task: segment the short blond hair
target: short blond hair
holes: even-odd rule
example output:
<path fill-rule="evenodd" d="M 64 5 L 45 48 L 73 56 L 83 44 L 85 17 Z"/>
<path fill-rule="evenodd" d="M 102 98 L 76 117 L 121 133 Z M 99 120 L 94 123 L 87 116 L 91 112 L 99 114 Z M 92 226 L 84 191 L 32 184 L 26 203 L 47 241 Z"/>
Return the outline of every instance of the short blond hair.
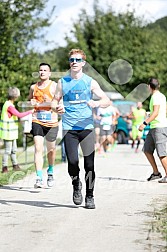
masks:
<path fill-rule="evenodd" d="M 84 51 L 80 49 L 72 49 L 69 53 L 69 57 L 71 57 L 71 55 L 76 54 L 81 54 L 83 59 L 86 60 L 86 55 Z"/>
<path fill-rule="evenodd" d="M 11 100 L 18 98 L 20 95 L 20 90 L 16 87 L 9 87 L 8 92 L 8 99 L 12 99 Z"/>

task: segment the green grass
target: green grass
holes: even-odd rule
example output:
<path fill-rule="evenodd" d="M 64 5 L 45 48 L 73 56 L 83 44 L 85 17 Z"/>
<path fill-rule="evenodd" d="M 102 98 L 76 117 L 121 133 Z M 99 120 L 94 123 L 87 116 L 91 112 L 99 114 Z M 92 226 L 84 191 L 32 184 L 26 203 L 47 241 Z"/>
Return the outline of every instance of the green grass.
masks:
<path fill-rule="evenodd" d="M 153 224 L 153 230 L 157 232 L 161 233 L 161 234 L 163 238 L 166 242 L 167 244 L 167 204 L 165 204 L 165 205 L 162 209 L 158 210 L 155 210 L 154 217 L 155 215 L 155 220 Z"/>
<path fill-rule="evenodd" d="M 25 151 L 19 148 L 17 155 L 19 166 L 21 167 L 21 171 L 13 171 L 13 169 L 10 158 L 9 157 L 8 173 L 1 173 L 0 171 L 0 186 L 11 184 L 16 181 L 25 177 L 29 174 L 33 172 L 35 172 L 34 159 L 34 154 L 33 147 L 29 147 L 28 146 L 27 151 Z M 61 150 L 59 149 L 57 149 L 56 153 L 56 157 L 55 164 L 61 163 Z M 45 154 L 44 159 L 44 167 L 47 167 L 48 163 L 47 162 L 47 158 Z M 0 158 L 0 167 L 2 167 L 2 158 Z M 1 151 L 3 151 L 2 149 Z"/>

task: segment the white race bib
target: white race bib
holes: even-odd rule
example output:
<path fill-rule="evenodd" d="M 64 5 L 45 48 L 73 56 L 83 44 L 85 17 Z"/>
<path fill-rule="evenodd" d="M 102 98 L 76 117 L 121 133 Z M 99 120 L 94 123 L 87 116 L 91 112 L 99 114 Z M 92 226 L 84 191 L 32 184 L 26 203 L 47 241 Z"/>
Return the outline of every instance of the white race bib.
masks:
<path fill-rule="evenodd" d="M 103 130 L 110 130 L 111 128 L 111 126 L 109 125 L 103 125 Z"/>

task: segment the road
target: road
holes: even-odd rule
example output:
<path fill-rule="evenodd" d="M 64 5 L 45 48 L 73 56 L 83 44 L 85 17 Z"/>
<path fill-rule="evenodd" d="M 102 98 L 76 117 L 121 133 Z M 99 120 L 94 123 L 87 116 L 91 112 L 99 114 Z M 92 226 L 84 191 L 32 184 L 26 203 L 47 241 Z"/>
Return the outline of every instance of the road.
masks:
<path fill-rule="evenodd" d="M 21 251 L 28 252 L 88 252 L 119 252 L 152 251 L 150 252 L 164 251 L 165 242 L 161 239 L 160 234 L 153 232 L 152 228 L 152 224 L 155 219 L 154 215 L 154 211 L 162 207 L 166 200 L 167 185 L 158 183 L 157 181 L 147 182 L 147 178 L 152 171 L 142 151 L 136 154 L 132 148 L 128 145 L 117 145 L 113 151 L 104 155 L 96 155 L 96 176 L 95 197 L 96 209 L 90 210 L 84 208 L 84 204 L 78 207 L 73 204 L 72 199 L 72 190 L 71 181 L 68 175 L 66 163 L 56 165 L 54 174 L 55 178 L 55 184 L 53 188 L 37 189 L 33 188 L 35 173 L 27 175 L 24 179 L 6 186 L 0 187 L 0 228 L 1 232 L 0 239 L 0 251 L 5 252 L 17 252 Z M 83 194 L 85 191 L 84 179 L 83 158 L 80 159 L 81 171 L 81 179 L 83 183 Z M 159 162 L 160 170 L 164 176 L 163 169 Z M 46 179 L 46 169 L 44 172 Z"/>

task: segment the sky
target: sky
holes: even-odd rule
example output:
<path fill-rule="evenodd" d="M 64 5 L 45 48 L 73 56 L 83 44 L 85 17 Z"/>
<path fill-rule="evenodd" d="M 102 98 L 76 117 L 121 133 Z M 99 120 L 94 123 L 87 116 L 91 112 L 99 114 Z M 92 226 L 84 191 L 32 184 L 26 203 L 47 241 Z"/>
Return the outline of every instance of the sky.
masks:
<path fill-rule="evenodd" d="M 73 26 L 74 21 L 77 21 L 81 13 L 81 9 L 85 9 L 88 15 L 93 15 L 93 4 L 94 0 L 53 0 L 49 0 L 46 7 L 45 12 L 49 12 L 54 5 L 56 6 L 54 18 L 53 16 L 51 20 L 52 24 L 45 32 L 45 37 L 50 43 L 46 44 L 40 40 L 33 43 L 33 46 L 35 50 L 42 53 L 44 51 L 53 49 L 57 47 L 66 45 L 65 38 L 64 40 L 66 34 L 69 35 L 70 31 Z M 108 9 L 108 6 L 111 6 L 114 12 L 119 13 L 126 12 L 128 8 L 128 10 L 135 10 L 135 14 L 140 17 L 145 17 L 143 18 L 151 22 L 155 21 L 160 18 L 167 16 L 167 0 L 99 0 L 99 5 L 104 11 Z"/>

